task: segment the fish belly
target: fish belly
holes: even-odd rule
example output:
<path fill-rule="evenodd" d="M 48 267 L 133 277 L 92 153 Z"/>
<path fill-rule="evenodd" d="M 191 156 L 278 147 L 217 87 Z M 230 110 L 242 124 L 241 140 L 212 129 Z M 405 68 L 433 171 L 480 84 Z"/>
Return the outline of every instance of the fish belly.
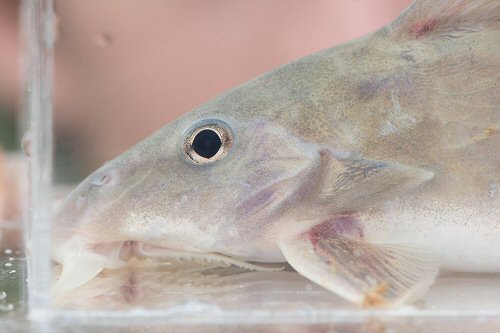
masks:
<path fill-rule="evenodd" d="M 368 242 L 380 243 L 411 244 L 427 250 L 440 262 L 441 269 L 450 271 L 465 272 L 479 272 L 500 273 L 500 205 L 498 200 L 485 200 L 481 202 L 469 203 L 446 203 L 430 200 L 425 201 L 421 200 L 409 202 L 405 204 L 393 205 L 376 212 L 372 212 L 360 217 L 364 236 Z"/>

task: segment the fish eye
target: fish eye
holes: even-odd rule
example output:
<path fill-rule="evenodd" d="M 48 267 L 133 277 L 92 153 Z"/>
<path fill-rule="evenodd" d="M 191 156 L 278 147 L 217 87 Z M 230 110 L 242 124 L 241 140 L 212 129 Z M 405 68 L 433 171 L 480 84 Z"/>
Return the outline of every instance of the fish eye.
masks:
<path fill-rule="evenodd" d="M 188 132 L 184 146 L 186 153 L 193 162 L 200 164 L 205 164 L 214 162 L 219 160 L 225 156 L 231 147 L 233 142 L 233 135 L 228 125 L 220 121 L 212 120 L 207 121 Z"/>

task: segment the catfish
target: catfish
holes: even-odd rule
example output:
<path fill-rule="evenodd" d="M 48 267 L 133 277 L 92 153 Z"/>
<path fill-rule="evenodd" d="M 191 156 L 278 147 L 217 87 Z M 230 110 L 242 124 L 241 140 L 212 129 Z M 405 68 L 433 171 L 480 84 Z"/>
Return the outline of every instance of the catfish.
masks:
<path fill-rule="evenodd" d="M 500 273 L 500 202 L 498 193 L 500 164 L 500 0 L 417 0 L 390 24 L 369 35 L 308 56 L 264 74 L 217 97 L 171 123 L 92 173 L 71 193 L 58 210 L 53 223 L 53 259 L 62 268 L 51 290 L 60 297 L 107 271 L 123 269 L 132 259 L 181 260 L 224 266 L 237 266 L 253 270 L 276 270 L 266 264 L 288 262 L 298 273 L 349 301 L 367 307 L 393 307 L 415 300 L 431 286 L 439 271 Z"/>

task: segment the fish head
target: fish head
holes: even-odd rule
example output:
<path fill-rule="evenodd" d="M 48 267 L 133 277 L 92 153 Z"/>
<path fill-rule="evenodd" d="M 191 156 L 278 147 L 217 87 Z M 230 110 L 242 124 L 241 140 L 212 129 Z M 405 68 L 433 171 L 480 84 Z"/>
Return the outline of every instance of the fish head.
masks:
<path fill-rule="evenodd" d="M 244 112 L 230 113 L 226 112 L 227 99 L 223 98 L 204 106 L 166 126 L 152 136 L 94 172 L 77 187 L 62 204 L 55 216 L 53 258 L 62 265 L 68 276 L 72 274 L 69 267 L 75 262 L 93 262 L 87 280 L 102 270 L 122 267 L 128 258 L 162 253 L 168 256 L 192 256 L 208 254 L 243 262 L 254 261 L 276 262 L 284 260 L 273 238 L 278 234 L 294 228 L 283 228 L 280 223 L 289 215 L 298 213 L 302 202 L 308 197 L 308 174 L 318 163 L 317 147 L 296 137 L 283 128 L 263 117 L 248 118 Z"/>

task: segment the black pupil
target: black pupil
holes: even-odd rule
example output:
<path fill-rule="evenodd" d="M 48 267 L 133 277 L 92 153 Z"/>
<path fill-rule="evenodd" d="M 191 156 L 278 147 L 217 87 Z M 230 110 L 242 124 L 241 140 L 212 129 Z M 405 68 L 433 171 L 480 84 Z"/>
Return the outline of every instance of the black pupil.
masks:
<path fill-rule="evenodd" d="M 192 143 L 192 147 L 195 152 L 199 155 L 205 158 L 210 158 L 216 155 L 220 148 L 222 144 L 222 142 L 220 138 L 215 131 L 209 129 L 205 129 L 197 133 Z"/>

